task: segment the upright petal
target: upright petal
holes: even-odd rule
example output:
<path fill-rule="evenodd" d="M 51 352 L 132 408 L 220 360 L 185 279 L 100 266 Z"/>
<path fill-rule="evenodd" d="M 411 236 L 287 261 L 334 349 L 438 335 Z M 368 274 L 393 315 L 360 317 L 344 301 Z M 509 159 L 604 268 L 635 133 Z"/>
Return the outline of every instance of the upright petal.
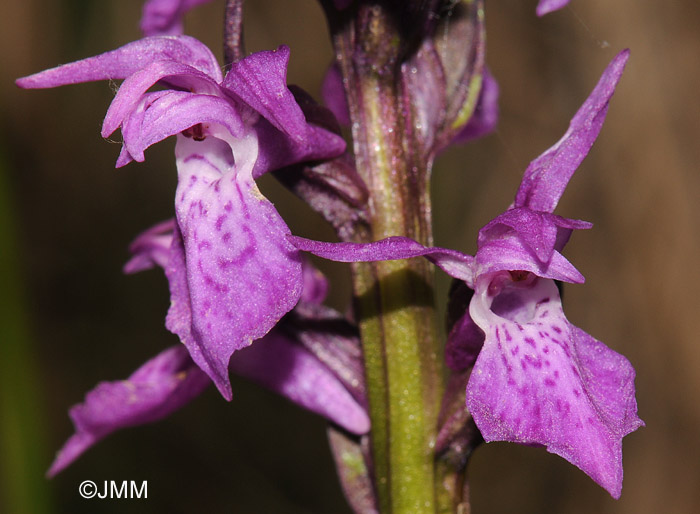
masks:
<path fill-rule="evenodd" d="M 305 161 L 326 160 L 342 155 L 346 148 L 345 140 L 339 135 L 340 131 L 334 116 L 328 109 L 316 103 L 313 98 L 299 87 L 286 85 L 286 69 L 289 51 L 286 47 L 280 47 L 277 51 L 254 54 L 234 64 L 224 83 L 225 90 L 262 115 L 254 125 L 260 144 L 258 159 L 253 172 L 254 179 L 265 173 Z"/>
<path fill-rule="evenodd" d="M 176 149 L 179 180 L 176 196 L 177 221 L 184 245 L 183 268 L 174 273 L 182 273 L 186 270 L 185 284 L 174 275 L 171 279 L 172 304 L 167 327 L 174 331 L 188 348 L 195 362 L 209 375 L 226 398 L 231 398 L 228 367 L 231 354 L 266 334 L 297 302 L 301 294 L 302 280 L 300 256 L 288 240 L 289 230 L 271 203 L 260 194 L 250 174 L 257 155 L 257 141 L 253 135 L 235 141 L 221 129 L 214 136 L 214 126 L 202 142 L 179 134 Z M 174 261 L 169 270 L 178 263 Z"/>
<path fill-rule="evenodd" d="M 286 83 L 287 68 L 290 52 L 288 47 L 280 46 L 276 51 L 262 51 L 251 55 L 240 61 L 233 63 L 223 82 L 222 86 L 235 96 L 241 99 L 264 117 L 278 130 L 299 143 L 304 142 L 308 128 L 302 111 Z"/>
<path fill-rule="evenodd" d="M 514 207 L 527 207 L 535 211 L 553 212 L 571 177 L 590 150 L 602 127 L 607 111 L 609 102 L 619 81 L 629 56 L 629 50 L 623 50 L 613 59 L 604 72 L 594 90 L 575 115 L 562 139 L 536 159 L 532 161 L 526 170 L 514 203 Z"/>
<path fill-rule="evenodd" d="M 69 412 L 75 428 L 75 434 L 69 439 L 58 453 L 48 473 L 49 476 L 54 476 L 70 464 L 90 447 L 111 433 L 119 429 L 153 422 L 162 419 L 180 408 L 197 396 L 210 384 L 209 378 L 193 363 L 184 347 L 178 345 L 166 350 L 147 362 L 137 370 L 126 380 L 111 382 L 103 382 L 87 394 L 84 403 L 74 406 Z"/>
<path fill-rule="evenodd" d="M 486 441 L 505 441 L 544 445 L 551 452 L 561 456 L 584 471 L 616 498 L 620 495 L 622 480 L 621 440 L 623 436 L 642 425 L 636 414 L 633 383 L 634 371 L 627 360 L 569 323 L 563 313 L 557 288 L 552 281 L 531 276 L 514 280 L 503 273 L 480 277 L 469 311 L 473 320 L 486 334 L 483 348 L 474 367 L 467 389 L 467 406 Z"/>
<path fill-rule="evenodd" d="M 40 72 L 17 80 L 17 85 L 23 88 L 49 88 L 65 85 L 101 80 L 115 80 L 124 79 L 154 62 L 167 60 L 190 66 L 211 77 L 218 83 L 222 79 L 220 67 L 212 53 L 204 44 L 193 38 L 186 36 L 177 37 L 152 37 L 135 41 L 112 51 Z"/>

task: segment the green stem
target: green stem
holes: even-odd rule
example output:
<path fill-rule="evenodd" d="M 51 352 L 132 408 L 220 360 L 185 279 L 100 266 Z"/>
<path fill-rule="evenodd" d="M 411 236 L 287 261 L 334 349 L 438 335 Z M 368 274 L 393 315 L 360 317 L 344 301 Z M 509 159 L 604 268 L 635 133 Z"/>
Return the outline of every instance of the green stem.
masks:
<path fill-rule="evenodd" d="M 384 513 L 435 512 L 435 470 L 433 448 L 443 384 L 433 298 L 433 271 L 425 259 L 406 260 L 354 265 L 353 272 L 357 315 L 361 331 L 372 428 L 371 436 L 375 483 L 380 511 Z M 432 243 L 428 181 L 431 163 L 415 155 L 413 143 L 405 135 L 413 133 L 410 117 L 406 115 L 397 78 L 398 62 L 392 52 L 396 48 L 388 41 L 395 32 L 381 10 L 371 8 L 357 17 L 365 52 L 357 60 L 355 32 L 352 25 L 337 33 L 334 40 L 338 59 L 346 84 L 353 127 L 353 139 L 357 168 L 370 190 L 371 240 L 396 235 L 408 236 L 424 244 Z"/>

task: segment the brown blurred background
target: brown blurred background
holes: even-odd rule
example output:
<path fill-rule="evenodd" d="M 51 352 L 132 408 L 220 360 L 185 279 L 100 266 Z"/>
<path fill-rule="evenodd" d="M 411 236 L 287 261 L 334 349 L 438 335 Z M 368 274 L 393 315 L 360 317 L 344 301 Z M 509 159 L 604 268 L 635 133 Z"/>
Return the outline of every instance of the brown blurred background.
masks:
<path fill-rule="evenodd" d="M 0 512 L 168 512 L 319 513 L 347 513 L 324 440 L 324 422 L 255 387 L 235 381 L 235 399 L 228 405 L 212 390 L 166 421 L 113 435 L 51 482 L 42 477 L 54 453 L 72 432 L 66 411 L 100 380 L 124 378 L 143 361 L 177 340 L 162 327 L 168 300 L 166 281 L 156 270 L 125 278 L 120 272 L 130 240 L 141 230 L 171 215 L 175 178 L 171 141 L 148 150 L 146 162 L 115 171 L 119 134 L 106 143 L 98 132 L 113 91 L 105 82 L 44 91 L 19 91 L 12 82 L 14 78 L 111 49 L 139 37 L 140 0 L 27 0 L 4 3 L 0 34 L 2 57 L 0 148 L 0 504 Z M 478 142 L 448 151 L 437 162 L 434 174 L 434 215 L 436 244 L 473 252 L 478 228 L 509 205 L 527 163 L 557 140 L 609 61 L 621 48 L 630 47 L 633 55 L 612 104 L 601 137 L 568 189 L 556 213 L 595 222 L 594 230 L 576 234 L 566 252 L 587 278 L 587 285 L 566 287 L 565 301 L 568 318 L 628 357 L 636 368 L 639 411 L 648 426 L 624 439 L 625 475 L 622 500 L 615 501 L 577 469 L 543 450 L 496 443 L 478 449 L 470 465 L 474 513 L 522 512 L 692 513 L 700 501 L 700 352 L 695 329 L 699 316 L 700 201 L 700 104 L 698 100 L 700 8 L 696 0 L 665 2 L 574 0 L 565 10 L 537 20 L 534 0 L 487 0 L 488 62 L 501 87 L 501 118 L 499 132 Z M 289 78 L 318 97 L 319 83 L 332 54 L 320 9 L 314 0 L 247 1 L 246 41 L 249 52 L 287 43 L 293 49 Z M 261 184 L 298 235 L 332 238 L 331 230 L 269 179 Z M 148 480 L 148 500 L 82 500 L 77 485 L 84 480 Z M 186 32 L 207 42 L 220 57 L 223 0 L 217 0 L 188 14 Z M 321 264 L 334 280 L 332 304 L 345 307 L 349 281 L 344 266 Z M 443 298 L 447 280 L 439 277 Z"/>

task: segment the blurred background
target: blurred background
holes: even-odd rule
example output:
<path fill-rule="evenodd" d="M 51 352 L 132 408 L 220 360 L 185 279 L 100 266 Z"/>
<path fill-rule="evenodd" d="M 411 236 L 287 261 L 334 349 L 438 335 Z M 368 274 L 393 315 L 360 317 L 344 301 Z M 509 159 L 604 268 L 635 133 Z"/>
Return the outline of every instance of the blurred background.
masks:
<path fill-rule="evenodd" d="M 325 441 L 324 422 L 274 396 L 234 379 L 235 400 L 229 405 L 213 389 L 162 423 L 115 433 L 51 482 L 43 478 L 55 452 L 73 431 L 66 411 L 99 381 L 125 378 L 144 361 L 177 340 L 162 327 L 169 300 L 166 282 L 159 270 L 128 277 L 120 274 L 130 240 L 143 229 L 171 216 L 175 177 L 171 140 L 148 150 L 146 162 L 114 171 L 120 135 L 106 142 L 98 133 L 115 85 L 97 83 L 43 91 L 21 91 L 12 84 L 15 78 L 114 48 L 139 37 L 140 0 L 29 0 L 4 3 L 0 41 L 3 50 L 0 90 L 0 513 L 197 512 L 347 513 Z M 534 17 L 536 0 L 487 0 L 488 62 L 501 87 L 501 118 L 498 132 L 480 141 L 445 152 L 436 163 L 433 182 L 436 244 L 473 253 L 477 229 L 510 204 L 527 163 L 558 140 L 610 59 L 625 46 L 633 52 L 598 142 L 570 184 L 556 213 L 595 222 L 595 229 L 575 234 L 566 255 L 588 277 L 586 286 L 566 286 L 565 305 L 569 319 L 629 358 L 637 370 L 638 411 L 648 426 L 624 439 L 625 478 L 622 499 L 615 502 L 580 471 L 543 450 L 498 442 L 479 448 L 469 466 L 474 513 L 691 513 L 700 501 L 700 347 L 695 329 L 699 308 L 700 211 L 700 103 L 698 99 L 700 9 L 696 0 L 665 2 L 574 0 L 568 8 L 541 19 Z M 320 79 L 331 56 L 324 19 L 314 0 L 259 0 L 246 2 L 247 51 L 273 48 L 285 42 L 292 50 L 289 79 L 318 97 Z M 329 239 L 333 233 L 301 203 L 268 179 L 260 187 L 276 203 L 296 234 Z M 84 480 L 148 480 L 148 500 L 82 500 L 76 487 Z M 223 0 L 193 10 L 186 19 L 186 32 L 203 40 L 220 56 Z M 331 304 L 346 307 L 350 283 L 344 266 L 320 263 L 333 280 Z M 448 280 L 440 275 L 438 285 L 443 299 Z"/>

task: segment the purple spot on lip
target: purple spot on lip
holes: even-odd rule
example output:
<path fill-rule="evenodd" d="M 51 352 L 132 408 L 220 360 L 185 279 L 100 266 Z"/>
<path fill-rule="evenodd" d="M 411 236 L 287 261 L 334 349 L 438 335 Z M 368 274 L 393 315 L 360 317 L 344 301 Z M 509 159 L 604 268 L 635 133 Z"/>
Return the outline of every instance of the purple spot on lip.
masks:
<path fill-rule="evenodd" d="M 243 214 L 246 219 L 250 219 L 250 213 L 246 202 L 244 196 L 243 192 L 241 189 L 239 182 L 236 181 L 235 184 L 236 189 L 240 202 L 242 209 Z"/>
<path fill-rule="evenodd" d="M 563 333 L 562 332 L 562 329 L 556 326 L 552 325 L 552 329 L 559 334 Z"/>
<path fill-rule="evenodd" d="M 534 348 L 536 348 L 536 344 L 534 339 L 529 337 L 525 337 L 527 338 L 524 338 L 525 342 Z"/>
<path fill-rule="evenodd" d="M 222 215 L 218 217 L 215 223 L 215 227 L 217 231 L 220 231 L 222 228 L 224 222 L 227 218 L 227 215 Z"/>
<path fill-rule="evenodd" d="M 524 358 L 528 363 L 529 364 L 538 369 L 542 368 L 542 362 L 540 358 L 539 357 L 536 359 L 529 355 L 525 355 Z"/>
<path fill-rule="evenodd" d="M 231 239 L 231 234 L 230 232 L 226 232 L 221 236 L 221 240 L 226 243 L 227 242 Z"/>
<path fill-rule="evenodd" d="M 233 207 L 231 202 L 229 201 L 224 205 L 224 209 L 228 212 L 231 212 Z"/>
<path fill-rule="evenodd" d="M 546 385 L 550 387 L 552 387 L 556 386 L 556 385 L 555 381 L 549 378 L 545 378 L 544 383 Z"/>

